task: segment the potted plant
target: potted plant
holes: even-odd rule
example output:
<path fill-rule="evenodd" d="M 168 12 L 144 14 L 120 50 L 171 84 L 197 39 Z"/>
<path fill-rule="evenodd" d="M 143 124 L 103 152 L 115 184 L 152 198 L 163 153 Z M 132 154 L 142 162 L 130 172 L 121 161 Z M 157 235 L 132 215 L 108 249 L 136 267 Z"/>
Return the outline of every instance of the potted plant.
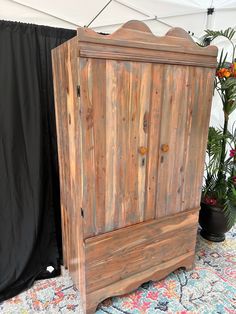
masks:
<path fill-rule="evenodd" d="M 230 28 L 224 31 L 213 31 L 207 30 L 203 41 L 209 43 L 216 38 L 222 36 L 229 40 L 233 49 L 231 61 L 227 61 L 227 54 L 222 50 L 215 77 L 214 91 L 218 93 L 222 102 L 222 106 L 224 118 L 224 125 L 222 129 L 218 128 L 210 127 L 208 136 L 207 153 L 205 172 L 205 177 L 202 192 L 201 208 L 199 218 L 199 222 L 202 228 L 201 235 L 205 238 L 211 241 L 218 242 L 224 241 L 225 237 L 225 232 L 229 231 L 236 221 L 236 126 L 229 130 L 228 127 L 229 117 L 236 108 L 236 72 L 235 51 L 236 47 L 232 41 L 236 31 Z"/>

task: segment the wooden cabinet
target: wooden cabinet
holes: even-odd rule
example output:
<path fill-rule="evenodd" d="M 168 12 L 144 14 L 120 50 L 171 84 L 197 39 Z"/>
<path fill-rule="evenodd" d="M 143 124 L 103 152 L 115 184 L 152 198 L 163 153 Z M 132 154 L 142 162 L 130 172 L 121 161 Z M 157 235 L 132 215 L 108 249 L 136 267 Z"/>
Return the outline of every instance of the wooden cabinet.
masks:
<path fill-rule="evenodd" d="M 148 280 L 158 280 L 179 267 L 191 268 L 194 258 L 196 236 L 203 170 L 216 62 L 217 48 L 212 46 L 205 48 L 196 45 L 184 30 L 176 28 L 171 30 L 163 37 L 155 37 L 144 23 L 131 21 L 110 36 L 98 35 L 90 29 L 79 29 L 76 37 L 53 50 L 53 66 L 59 158 L 64 260 L 80 293 L 85 313 L 93 313 L 99 302 L 108 297 L 129 292 Z"/>

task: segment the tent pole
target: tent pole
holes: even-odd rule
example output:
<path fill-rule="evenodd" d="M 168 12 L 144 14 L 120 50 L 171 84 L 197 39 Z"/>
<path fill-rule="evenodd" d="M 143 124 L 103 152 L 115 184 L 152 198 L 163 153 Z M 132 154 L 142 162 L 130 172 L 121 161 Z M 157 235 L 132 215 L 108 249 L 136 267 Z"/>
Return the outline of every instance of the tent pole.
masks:
<path fill-rule="evenodd" d="M 215 9 L 213 8 L 208 8 L 207 11 L 207 16 L 206 25 L 206 29 L 213 29 L 214 27 L 214 15 Z"/>
<path fill-rule="evenodd" d="M 96 15 L 85 27 L 89 27 L 94 21 L 105 9 L 112 1 L 113 0 L 109 0 L 106 4 Z"/>

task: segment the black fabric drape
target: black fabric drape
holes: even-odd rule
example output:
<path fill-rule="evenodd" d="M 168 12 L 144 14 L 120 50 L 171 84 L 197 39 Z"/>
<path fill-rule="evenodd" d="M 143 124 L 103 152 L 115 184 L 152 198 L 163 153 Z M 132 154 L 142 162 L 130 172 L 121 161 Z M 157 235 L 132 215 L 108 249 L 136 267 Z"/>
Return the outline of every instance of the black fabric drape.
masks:
<path fill-rule="evenodd" d="M 76 31 L 12 22 L 0 21 L 0 302 L 19 293 L 26 288 L 30 287 L 41 271 L 49 265 L 56 265 L 59 259 L 61 247 L 60 238 L 60 220 L 59 187 L 57 153 L 52 80 L 51 59 L 51 49 L 76 35 Z"/>

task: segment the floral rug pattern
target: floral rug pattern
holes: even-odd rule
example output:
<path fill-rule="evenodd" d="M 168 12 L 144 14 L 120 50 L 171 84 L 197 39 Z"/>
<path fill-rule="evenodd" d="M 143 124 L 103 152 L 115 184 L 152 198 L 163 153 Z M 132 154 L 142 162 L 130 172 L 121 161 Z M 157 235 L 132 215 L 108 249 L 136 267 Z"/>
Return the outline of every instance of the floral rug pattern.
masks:
<path fill-rule="evenodd" d="M 130 294 L 106 300 L 100 304 L 97 310 L 96 314 L 156 314 L 161 313 L 194 314 L 198 313 L 203 314 L 213 314 L 236 313 L 236 227 L 227 234 L 226 242 L 220 243 L 212 243 L 202 239 L 198 234 L 195 263 L 195 268 L 191 271 L 187 272 L 181 269 L 174 272 L 164 279 L 158 282 L 149 282 L 144 284 L 137 290 Z M 26 314 L 43 313 L 47 314 L 66 313 L 83 313 L 80 307 L 80 301 L 79 294 L 75 289 L 67 271 L 63 269 L 62 276 L 57 278 L 47 280 L 37 281 L 32 288 L 11 299 L 0 304 L 0 314 Z"/>

